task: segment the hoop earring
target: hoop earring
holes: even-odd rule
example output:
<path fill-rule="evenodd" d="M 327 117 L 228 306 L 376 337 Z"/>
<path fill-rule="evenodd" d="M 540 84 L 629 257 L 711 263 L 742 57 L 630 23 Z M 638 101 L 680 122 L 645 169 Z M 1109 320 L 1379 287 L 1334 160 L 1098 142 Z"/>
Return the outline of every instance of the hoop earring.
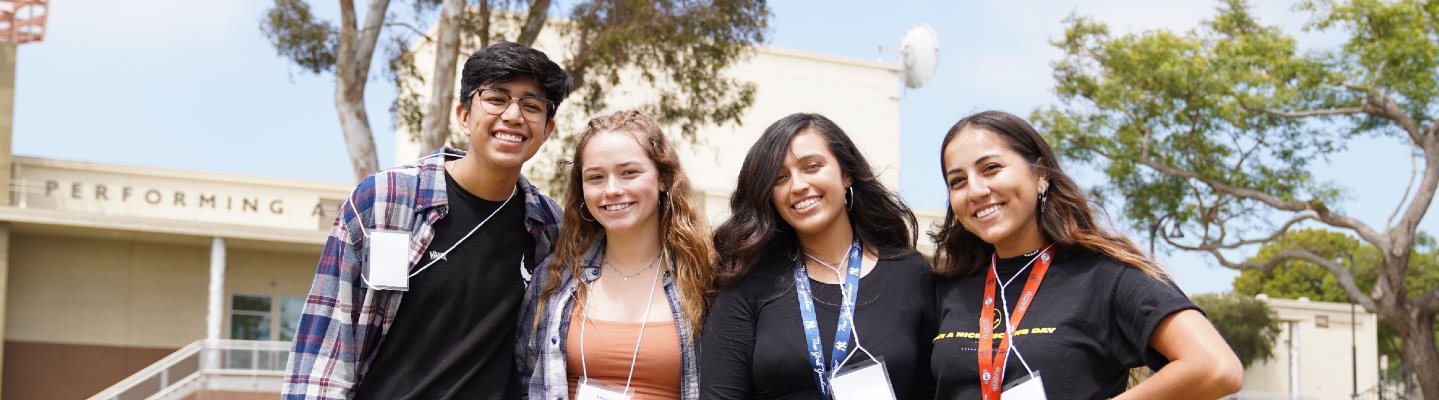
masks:
<path fill-rule="evenodd" d="M 586 203 L 582 202 L 581 204 L 581 208 L 578 212 L 582 219 L 586 221 L 594 222 L 597 220 L 590 218 L 586 218 L 585 215 L 585 211 L 587 207 Z"/>
<path fill-rule="evenodd" d="M 853 187 L 851 186 L 847 188 L 845 200 L 846 206 L 846 211 L 851 210 L 855 202 L 853 192 Z"/>

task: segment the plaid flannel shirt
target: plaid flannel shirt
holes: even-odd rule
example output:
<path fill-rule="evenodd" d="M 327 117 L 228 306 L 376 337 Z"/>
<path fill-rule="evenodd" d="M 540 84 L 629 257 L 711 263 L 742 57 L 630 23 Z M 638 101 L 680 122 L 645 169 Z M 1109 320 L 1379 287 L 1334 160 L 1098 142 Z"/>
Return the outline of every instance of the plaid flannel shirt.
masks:
<path fill-rule="evenodd" d="M 561 269 L 559 290 L 550 297 L 542 314 L 537 315 L 537 300 L 550 278 L 547 270 L 554 257 L 549 257 L 536 268 L 537 272 L 527 292 L 518 325 L 518 339 L 516 343 L 516 354 L 522 386 L 528 388 L 529 400 L 567 400 L 569 396 L 567 369 L 567 339 L 579 281 L 573 278 L 567 267 Z M 681 379 L 680 392 L 682 400 L 698 400 L 698 343 L 690 323 L 682 311 L 679 289 L 672 274 L 667 270 L 663 277 L 663 289 L 670 306 L 678 332 L 681 361 Z M 604 237 L 602 232 L 588 249 L 582 277 L 587 284 L 600 278 L 604 249 Z M 670 272 L 676 267 L 671 260 Z M 535 318 L 540 318 L 537 326 Z"/>
<path fill-rule="evenodd" d="M 410 269 L 414 269 L 434 236 L 433 224 L 448 213 L 448 201 L 444 162 L 462 157 L 466 153 L 443 147 L 431 156 L 409 164 L 380 171 L 362 181 L 343 205 L 322 253 L 312 287 L 306 301 L 287 365 L 282 398 L 289 400 L 338 400 L 351 398 L 395 318 L 403 292 L 367 289 L 360 277 L 368 252 L 368 241 L 363 233 L 379 229 L 410 231 Z M 559 235 L 562 210 L 521 175 L 518 184 L 526 199 L 525 225 L 529 234 L 534 236 L 536 259 L 547 259 Z M 528 278 L 532 271 L 521 271 Z"/>

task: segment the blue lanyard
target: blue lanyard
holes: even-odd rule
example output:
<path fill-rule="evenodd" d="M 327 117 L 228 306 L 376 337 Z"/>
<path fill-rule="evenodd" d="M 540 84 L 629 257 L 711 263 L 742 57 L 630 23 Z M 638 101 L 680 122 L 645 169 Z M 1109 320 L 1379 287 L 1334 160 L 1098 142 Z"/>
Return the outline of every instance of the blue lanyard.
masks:
<path fill-rule="evenodd" d="M 833 398 L 828 382 L 826 365 L 823 358 L 823 351 L 807 272 L 804 258 L 800 257 L 794 271 L 798 300 L 811 361 L 811 365 L 814 379 L 823 396 L 827 399 Z M 848 343 L 853 327 L 853 315 L 860 278 L 862 258 L 857 238 L 851 245 L 842 302 L 838 320 L 834 346 L 831 357 L 832 368 L 837 370 L 844 361 L 848 350 Z"/>

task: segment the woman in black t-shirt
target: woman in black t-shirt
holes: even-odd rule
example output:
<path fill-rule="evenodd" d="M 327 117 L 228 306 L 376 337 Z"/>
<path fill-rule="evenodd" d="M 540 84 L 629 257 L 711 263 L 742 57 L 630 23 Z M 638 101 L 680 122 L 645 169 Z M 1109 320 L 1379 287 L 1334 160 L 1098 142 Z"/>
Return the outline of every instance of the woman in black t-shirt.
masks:
<path fill-rule="evenodd" d="M 940 230 L 932 235 L 938 245 L 936 295 L 940 324 L 934 344 L 931 366 L 937 381 L 937 398 L 997 400 L 1041 391 L 1050 399 L 1217 399 L 1240 390 L 1243 367 L 1210 323 L 1156 265 L 1130 241 L 1097 225 L 1085 194 L 1060 168 L 1053 150 L 1027 121 L 1007 113 L 989 110 L 960 120 L 947 134 L 942 145 L 942 166 L 951 204 Z M 1158 372 L 1126 392 L 1129 369 L 1147 365 Z"/>
<path fill-rule="evenodd" d="M 896 399 L 933 399 L 933 377 L 929 370 L 930 345 L 935 333 L 933 279 L 927 262 L 912 248 L 917 237 L 915 217 L 895 193 L 884 188 L 855 144 L 831 120 L 816 114 L 793 114 L 772 124 L 746 155 L 730 205 L 733 216 L 716 230 L 715 244 L 718 255 L 717 285 L 721 290 L 712 303 L 701 342 L 700 398 L 708 400 L 753 399 L 883 399 L 891 394 L 844 390 L 845 384 L 869 377 L 883 392 L 887 385 Z M 864 369 L 835 378 L 836 366 Z M 872 357 L 883 360 L 883 368 L 870 364 Z M 842 389 L 832 395 L 830 385 Z M 882 384 L 886 372 L 889 385 Z"/>

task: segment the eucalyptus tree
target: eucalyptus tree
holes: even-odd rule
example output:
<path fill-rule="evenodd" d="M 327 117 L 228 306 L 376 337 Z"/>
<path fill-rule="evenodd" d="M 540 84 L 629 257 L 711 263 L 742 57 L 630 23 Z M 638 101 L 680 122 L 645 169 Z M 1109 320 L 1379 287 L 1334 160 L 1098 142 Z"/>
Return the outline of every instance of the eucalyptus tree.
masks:
<path fill-rule="evenodd" d="M 397 99 L 390 109 L 400 129 L 414 136 L 427 152 L 458 139 L 449 129 L 455 94 L 455 71 L 461 51 L 474 51 L 499 41 L 511 41 L 532 47 L 545 29 L 553 29 L 565 48 L 551 50 L 550 56 L 571 74 L 576 87 L 561 115 L 577 113 L 583 118 L 607 109 L 607 92 L 617 86 L 634 82 L 653 89 L 638 107 L 665 125 L 678 127 L 679 138 L 695 143 L 695 132 L 700 126 L 737 123 L 754 100 L 755 85 L 724 76 L 725 70 L 748 55 L 756 44 L 763 43 L 770 12 L 765 0 L 581 0 L 561 6 L 546 0 L 410 0 L 410 19 L 397 16 L 388 0 L 371 0 L 362 23 L 357 17 L 354 0 L 340 0 L 340 24 L 318 18 L 304 0 L 275 0 L 261 21 L 260 28 L 280 55 L 305 71 L 316 74 L 334 73 L 336 79 L 335 104 L 356 179 L 362 179 L 378 169 L 375 145 L 364 104 L 364 91 L 381 36 L 389 37 L 384 73 L 396 85 Z M 434 46 L 435 64 L 417 66 L 414 55 L 421 49 L 412 45 Z M 571 143 L 573 133 L 561 130 L 557 136 L 561 143 Z M 559 9 L 559 19 L 550 13 Z"/>
<path fill-rule="evenodd" d="M 1439 400 L 1439 361 L 1432 325 L 1439 308 L 1439 287 L 1409 288 L 1404 285 L 1419 224 L 1431 206 L 1439 180 L 1439 109 L 1439 0 L 1306 0 L 1294 8 L 1313 14 L 1308 28 L 1347 35 L 1338 48 L 1304 52 L 1281 28 L 1261 25 L 1243 0 L 1222 2 L 1217 16 L 1190 32 L 1155 31 L 1111 36 L 1107 25 L 1082 17 L 1070 17 L 1064 37 L 1053 42 L 1065 55 L 1053 64 L 1060 104 L 1036 110 L 1032 118 L 1064 158 L 1096 165 L 1108 176 L 1108 183 L 1094 190 L 1102 196 L 1123 197 L 1123 216 L 1137 228 L 1164 226 L 1184 234 L 1163 238 L 1173 248 L 1206 253 L 1226 268 L 1268 270 L 1288 260 L 1304 260 L 1331 273 L 1346 296 L 1392 324 L 1403 341 L 1402 357 L 1414 370 L 1427 399 Z M 1409 143 L 1413 150 L 1386 156 L 1415 159 L 1412 171 L 1372 171 L 1377 174 L 1411 174 L 1405 197 L 1383 226 L 1370 225 L 1338 210 L 1342 187 L 1316 179 L 1311 170 L 1315 162 L 1344 149 L 1347 142 L 1374 137 Z M 1303 246 L 1289 247 L 1260 258 L 1231 259 L 1233 253 L 1273 241 L 1301 220 L 1349 231 L 1379 251 L 1377 278 L 1367 292 L 1357 284 L 1344 262 Z"/>

